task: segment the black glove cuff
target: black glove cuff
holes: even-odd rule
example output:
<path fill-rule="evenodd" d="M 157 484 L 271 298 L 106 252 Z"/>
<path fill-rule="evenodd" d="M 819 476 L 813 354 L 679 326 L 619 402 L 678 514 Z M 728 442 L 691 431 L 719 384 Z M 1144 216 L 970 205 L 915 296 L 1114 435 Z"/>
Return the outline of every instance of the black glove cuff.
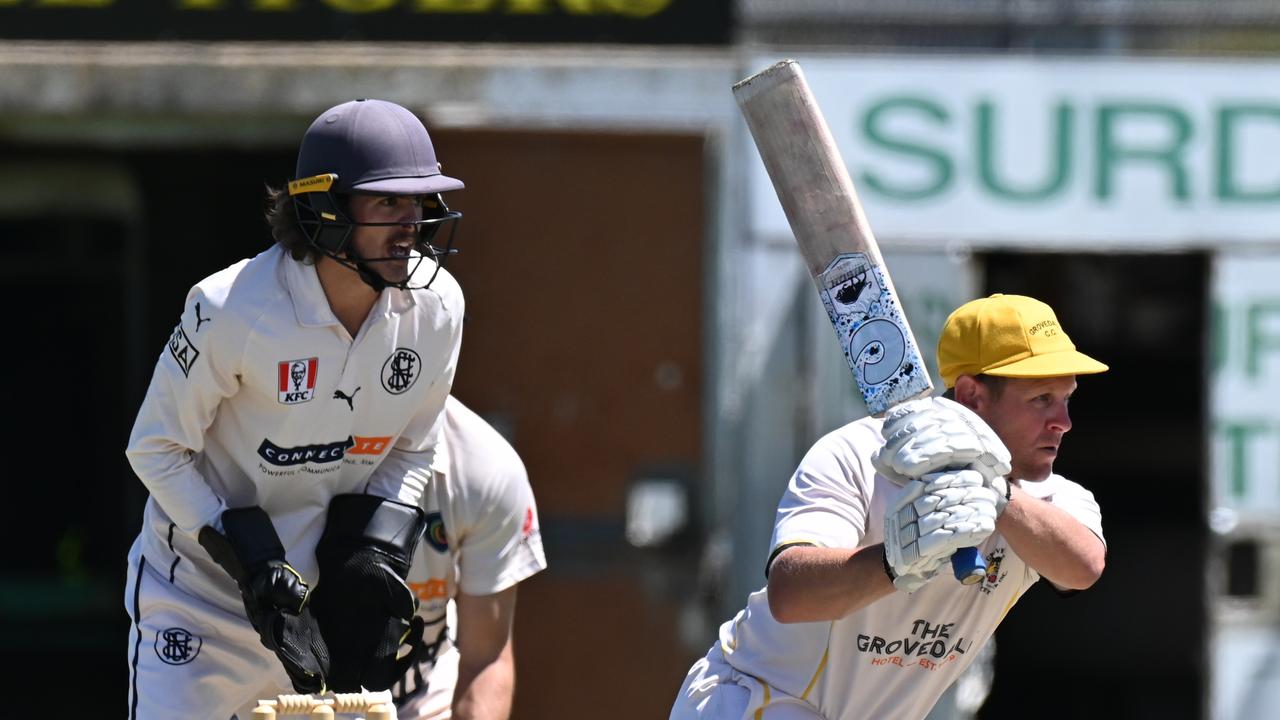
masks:
<path fill-rule="evenodd" d="M 333 498 L 329 506 L 326 524 L 317 552 L 324 567 L 326 555 L 339 549 L 374 548 L 404 566 L 395 568 L 402 578 L 407 574 L 408 564 L 426 528 L 425 514 L 420 508 L 378 496 L 359 494 L 343 494 Z"/>
<path fill-rule="evenodd" d="M 249 578 L 271 560 L 285 560 L 285 552 L 269 516 L 261 507 L 252 506 L 226 510 L 221 516 L 223 528 L 221 532 L 210 526 L 203 527 L 198 534 L 198 541 L 215 561 L 240 585 L 247 583 Z"/>
<path fill-rule="evenodd" d="M 883 569 L 890 580 L 892 582 L 896 580 L 896 576 L 887 558 L 887 554 L 883 552 L 881 556 Z"/>
<path fill-rule="evenodd" d="M 224 532 L 245 569 L 251 574 L 271 560 L 283 560 L 287 555 L 269 516 L 261 507 L 251 506 L 240 508 L 228 509 L 222 513 L 221 518 Z"/>

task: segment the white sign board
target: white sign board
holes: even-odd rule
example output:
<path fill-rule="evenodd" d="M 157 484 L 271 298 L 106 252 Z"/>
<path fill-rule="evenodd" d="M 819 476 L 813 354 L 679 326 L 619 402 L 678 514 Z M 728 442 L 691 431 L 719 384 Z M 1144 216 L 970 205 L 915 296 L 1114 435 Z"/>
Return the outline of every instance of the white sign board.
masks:
<path fill-rule="evenodd" d="M 1236 510 L 1241 518 L 1275 517 L 1280 511 L 1280 279 L 1280 254 L 1220 253 L 1214 257 L 1212 284 L 1214 307 L 1211 367 L 1213 505 Z"/>
<path fill-rule="evenodd" d="M 798 59 L 837 141 L 878 238 L 883 242 L 1044 248 L 1053 246 L 1137 250 L 1280 240 L 1280 130 L 1280 62 L 1041 58 L 802 56 Z M 787 224 L 762 165 L 756 157 L 749 181 L 754 235 L 770 240 L 790 237 Z M 755 72 L 783 58 L 758 56 L 747 72 Z"/>

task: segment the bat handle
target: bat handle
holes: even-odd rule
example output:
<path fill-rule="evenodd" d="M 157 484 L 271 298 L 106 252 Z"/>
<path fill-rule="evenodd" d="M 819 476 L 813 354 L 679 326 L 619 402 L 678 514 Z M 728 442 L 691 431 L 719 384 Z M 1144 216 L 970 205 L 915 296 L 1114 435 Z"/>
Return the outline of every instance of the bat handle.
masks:
<path fill-rule="evenodd" d="M 956 578 L 962 585 L 970 585 L 981 582 L 986 573 L 986 564 L 976 547 L 960 548 L 952 554 L 951 560 L 953 571 Z"/>

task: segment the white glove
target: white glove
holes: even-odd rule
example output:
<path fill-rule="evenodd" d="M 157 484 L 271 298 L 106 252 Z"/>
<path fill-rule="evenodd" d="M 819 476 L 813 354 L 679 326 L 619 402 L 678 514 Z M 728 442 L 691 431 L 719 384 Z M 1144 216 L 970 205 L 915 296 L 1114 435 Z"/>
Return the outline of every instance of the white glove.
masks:
<path fill-rule="evenodd" d="M 978 471 L 967 469 L 932 473 L 919 480 L 909 480 L 893 503 L 887 507 L 884 522 L 884 543 L 886 558 L 894 576 L 921 575 L 947 561 L 958 548 L 981 545 L 995 530 L 997 496 Z"/>
<path fill-rule="evenodd" d="M 872 463 L 881 474 L 900 485 L 929 473 L 949 468 L 971 468 L 981 473 L 987 483 L 1010 472 L 1010 453 L 994 431 L 977 415 L 963 405 L 940 397 L 911 401 L 895 407 L 887 414 L 881 431 L 887 443 L 872 456 Z"/>
<path fill-rule="evenodd" d="M 1004 476 L 997 476 L 988 483 L 989 487 L 996 492 L 997 496 L 996 508 L 997 512 L 997 519 L 1001 516 L 1007 506 L 1011 496 L 1011 484 Z"/>
<path fill-rule="evenodd" d="M 896 575 L 890 570 L 890 576 L 895 587 L 908 593 L 912 593 L 922 587 L 933 579 L 943 567 L 947 565 L 947 558 L 936 558 L 933 563 L 923 563 L 919 564 L 916 571 L 910 574 Z"/>

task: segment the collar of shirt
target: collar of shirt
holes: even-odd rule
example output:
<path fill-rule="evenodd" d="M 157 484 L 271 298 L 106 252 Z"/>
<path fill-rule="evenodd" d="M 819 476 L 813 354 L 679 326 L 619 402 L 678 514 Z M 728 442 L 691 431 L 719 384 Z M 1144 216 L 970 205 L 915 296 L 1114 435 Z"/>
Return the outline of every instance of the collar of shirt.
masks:
<path fill-rule="evenodd" d="M 282 252 L 285 284 L 290 296 L 299 323 L 304 326 L 315 326 L 338 325 L 339 321 L 333 312 L 319 280 L 315 265 L 294 260 Z M 382 315 L 400 314 L 408 311 L 416 304 L 412 291 L 389 288 L 381 293 L 371 313 Z"/>

